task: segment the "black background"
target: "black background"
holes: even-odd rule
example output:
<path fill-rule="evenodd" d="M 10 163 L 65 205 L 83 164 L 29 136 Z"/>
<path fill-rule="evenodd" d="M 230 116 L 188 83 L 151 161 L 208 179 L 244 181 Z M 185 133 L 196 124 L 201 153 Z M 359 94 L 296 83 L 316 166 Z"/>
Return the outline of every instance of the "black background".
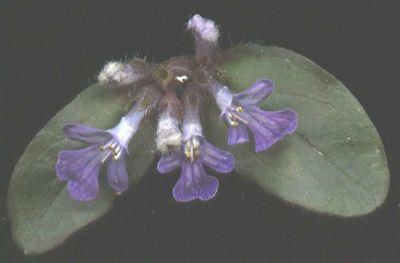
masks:
<path fill-rule="evenodd" d="M 399 112 L 397 92 L 399 85 L 397 79 L 399 64 L 398 45 L 395 41 L 399 31 L 398 9 L 380 2 L 364 1 L 340 4 L 335 1 L 329 3 L 279 2 L 261 1 L 257 3 L 249 1 L 208 3 L 203 1 L 113 2 L 109 4 L 81 1 L 2 1 L 0 6 L 1 84 L 0 102 L 1 108 L 1 148 L 0 201 L 0 262 L 252 262 L 376 262 L 400 262 L 399 155 Z M 391 171 L 391 189 L 385 204 L 372 214 L 357 219 L 340 219 L 321 216 L 287 204 L 271 196 L 266 197 L 261 191 L 234 175 L 220 177 L 221 186 L 217 197 L 209 202 L 175 203 L 170 193 L 176 178 L 161 176 L 154 172 L 148 175 L 144 181 L 123 195 L 109 214 L 72 237 L 62 246 L 45 255 L 25 257 L 11 240 L 10 223 L 7 218 L 5 203 L 7 185 L 14 166 L 28 143 L 53 115 L 67 104 L 82 90 L 95 81 L 96 75 L 107 60 L 138 56 L 158 61 L 190 51 L 190 37 L 182 33 L 189 16 L 197 13 L 215 20 L 222 30 L 221 45 L 225 47 L 242 42 L 254 42 L 285 47 L 308 57 L 340 79 L 359 100 L 378 129 L 385 146 Z"/>

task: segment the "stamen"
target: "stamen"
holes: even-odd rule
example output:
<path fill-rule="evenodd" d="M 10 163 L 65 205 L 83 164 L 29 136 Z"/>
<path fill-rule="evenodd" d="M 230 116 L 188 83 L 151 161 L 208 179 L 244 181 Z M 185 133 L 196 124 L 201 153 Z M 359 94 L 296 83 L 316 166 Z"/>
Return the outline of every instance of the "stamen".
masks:
<path fill-rule="evenodd" d="M 197 150 L 198 149 L 199 149 L 200 144 L 198 140 L 194 138 L 193 138 L 192 142 L 193 148 Z"/>
<path fill-rule="evenodd" d="M 233 114 L 229 112 L 226 113 L 227 120 L 229 125 L 235 127 L 239 125 L 239 124 L 236 120 L 238 119 L 234 117 L 236 116 L 233 116 Z"/>
<path fill-rule="evenodd" d="M 236 120 L 238 120 L 243 123 L 247 125 L 248 123 L 248 121 L 247 121 L 238 115 L 239 114 L 232 113 L 232 118 L 231 116 L 232 122 L 236 122 Z M 238 124 L 234 125 L 232 126 L 237 126 Z"/>
<path fill-rule="evenodd" d="M 120 157 L 122 153 L 122 147 L 116 140 L 112 140 L 110 141 L 104 145 L 100 146 L 100 150 L 104 151 L 108 151 L 107 152 L 101 161 L 103 163 L 108 159 L 111 154 L 113 155 L 113 159 L 117 161 Z"/>
<path fill-rule="evenodd" d="M 107 149 L 112 145 L 113 141 L 112 140 L 108 142 L 104 145 L 100 146 L 100 150 L 102 150 L 103 151 Z"/>
<path fill-rule="evenodd" d="M 114 160 L 118 160 L 122 154 L 122 151 L 120 150 L 115 154 L 114 152 L 113 157 Z"/>
<path fill-rule="evenodd" d="M 111 150 L 115 149 L 118 144 L 117 141 L 114 140 L 110 146 L 108 148 Z"/>
<path fill-rule="evenodd" d="M 118 154 L 120 152 L 121 148 L 121 147 L 122 146 L 118 145 L 116 147 L 111 149 L 111 150 L 113 154 L 114 155 Z"/>
<path fill-rule="evenodd" d="M 242 106 L 238 106 L 236 109 L 237 112 L 244 112 L 244 110 Z"/>
<path fill-rule="evenodd" d="M 109 150 L 102 159 L 101 162 L 104 163 L 105 163 L 108 158 L 111 154 L 111 153 Z"/>
<path fill-rule="evenodd" d="M 192 163 L 194 159 L 194 148 L 193 147 L 194 146 L 190 147 L 190 159 Z"/>
<path fill-rule="evenodd" d="M 190 154 L 190 150 L 189 143 L 187 143 L 186 145 L 185 143 L 185 148 L 184 153 L 186 157 L 186 158 L 190 159 L 191 155 Z"/>
<path fill-rule="evenodd" d="M 188 159 L 192 162 L 194 161 L 195 157 L 199 154 L 200 150 L 200 145 L 199 141 L 195 138 L 191 138 L 186 142 L 185 147 L 184 153 L 187 159 Z"/>
<path fill-rule="evenodd" d="M 229 123 L 231 126 L 236 127 L 240 124 L 236 121 L 230 120 Z"/>

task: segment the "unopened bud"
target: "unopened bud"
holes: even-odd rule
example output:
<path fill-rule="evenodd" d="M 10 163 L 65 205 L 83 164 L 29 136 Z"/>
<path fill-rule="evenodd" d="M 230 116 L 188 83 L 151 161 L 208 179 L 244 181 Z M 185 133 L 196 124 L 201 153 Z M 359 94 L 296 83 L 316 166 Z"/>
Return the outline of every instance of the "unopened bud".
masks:
<path fill-rule="evenodd" d="M 119 62 L 110 61 L 106 64 L 98 76 L 98 80 L 100 84 L 110 88 L 121 86 L 125 86 L 130 84 L 140 79 L 140 75 L 133 69 L 131 65 Z"/>
<path fill-rule="evenodd" d="M 193 31 L 202 39 L 209 42 L 216 43 L 219 37 L 219 31 L 217 27 L 213 21 L 202 17 L 198 14 L 196 14 L 188 21 L 187 25 L 187 29 Z"/>

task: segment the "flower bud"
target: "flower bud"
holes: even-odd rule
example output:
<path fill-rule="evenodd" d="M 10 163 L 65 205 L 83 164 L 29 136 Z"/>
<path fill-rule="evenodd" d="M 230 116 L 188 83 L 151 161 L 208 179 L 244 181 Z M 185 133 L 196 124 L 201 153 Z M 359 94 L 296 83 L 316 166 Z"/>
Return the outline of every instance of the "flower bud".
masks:
<path fill-rule="evenodd" d="M 104 67 L 98 76 L 98 80 L 100 84 L 105 86 L 109 88 L 112 88 L 120 86 L 125 86 L 131 84 L 136 81 L 143 77 L 135 71 L 131 65 L 119 62 L 110 61 Z"/>

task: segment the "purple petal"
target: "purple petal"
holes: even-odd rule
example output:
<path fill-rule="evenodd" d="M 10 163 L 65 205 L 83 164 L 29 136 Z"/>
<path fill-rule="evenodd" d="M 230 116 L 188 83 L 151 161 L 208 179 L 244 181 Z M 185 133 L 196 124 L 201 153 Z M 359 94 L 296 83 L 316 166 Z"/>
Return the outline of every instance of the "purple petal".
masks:
<path fill-rule="evenodd" d="M 73 123 L 66 125 L 63 129 L 64 133 L 67 137 L 71 139 L 76 140 L 90 144 L 95 144 L 104 143 L 111 139 L 112 135 L 109 133 L 101 129 L 94 128 L 89 126 L 78 123 Z"/>
<path fill-rule="evenodd" d="M 253 132 L 255 139 L 256 148 L 256 152 L 264 151 L 271 147 L 275 143 L 283 138 L 285 135 L 293 133 L 297 127 L 297 115 L 295 111 L 289 110 L 278 111 L 270 112 L 264 111 L 257 107 L 252 107 L 249 109 L 251 117 L 255 120 L 249 122 L 248 126 Z"/>
<path fill-rule="evenodd" d="M 59 179 L 63 180 L 67 180 L 76 178 L 77 172 L 90 162 L 94 158 L 99 154 L 99 150 L 97 145 L 93 145 L 91 146 L 77 150 L 68 150 L 59 152 L 58 159 L 56 165 L 56 172 Z"/>
<path fill-rule="evenodd" d="M 166 173 L 170 172 L 174 170 L 180 166 L 183 160 L 183 157 L 181 153 L 179 152 L 175 152 L 168 155 L 163 156 L 159 161 L 157 165 L 157 170 L 161 173 Z"/>
<path fill-rule="evenodd" d="M 241 124 L 240 123 L 237 127 L 229 126 L 228 133 L 228 145 L 234 145 L 248 142 L 249 141 L 249 137 L 247 129 L 245 125 Z"/>
<path fill-rule="evenodd" d="M 273 82 L 270 80 L 266 79 L 262 79 L 257 81 L 252 85 L 248 88 L 241 92 L 235 95 L 235 99 L 242 105 L 256 105 L 262 101 L 266 98 L 272 93 L 273 89 Z"/>
<path fill-rule="evenodd" d="M 68 188 L 70 195 L 74 200 L 81 201 L 90 201 L 96 198 L 99 190 L 98 178 L 101 165 L 101 159 L 95 158 L 83 167 L 83 168 L 79 170 L 74 179 L 69 180 L 68 184 Z"/>
<path fill-rule="evenodd" d="M 126 153 L 122 153 L 122 154 L 118 160 L 115 160 L 111 158 L 108 162 L 107 169 L 107 177 L 108 183 L 115 191 L 120 192 L 127 190 L 129 183 L 128 174 L 125 161 L 126 157 Z"/>
<path fill-rule="evenodd" d="M 207 174 L 204 170 L 201 164 L 197 159 L 192 162 L 185 160 L 183 164 L 182 169 L 181 175 L 178 181 L 173 190 L 173 195 L 176 200 L 183 202 L 190 201 L 195 199 L 199 199 L 205 201 L 210 199 L 214 197 L 218 189 L 218 180 L 214 177 Z"/>
<path fill-rule="evenodd" d="M 201 144 L 200 149 L 199 159 L 202 163 L 215 171 L 222 173 L 227 173 L 233 170 L 235 161 L 233 155 L 228 152 L 222 150 L 212 145 L 205 140 L 203 140 Z"/>
<path fill-rule="evenodd" d="M 267 127 L 277 133 L 281 133 L 288 134 L 292 133 L 296 130 L 298 121 L 297 117 L 297 113 L 289 109 L 280 111 L 265 111 L 257 107 L 252 107 L 249 109 L 251 115 L 260 123 L 264 126 Z"/>
<path fill-rule="evenodd" d="M 84 202 L 90 201 L 94 200 L 97 196 L 98 192 L 98 183 L 97 179 L 94 179 L 85 183 L 84 183 L 76 181 L 69 181 L 68 184 L 68 190 L 70 195 L 74 200 Z"/>

